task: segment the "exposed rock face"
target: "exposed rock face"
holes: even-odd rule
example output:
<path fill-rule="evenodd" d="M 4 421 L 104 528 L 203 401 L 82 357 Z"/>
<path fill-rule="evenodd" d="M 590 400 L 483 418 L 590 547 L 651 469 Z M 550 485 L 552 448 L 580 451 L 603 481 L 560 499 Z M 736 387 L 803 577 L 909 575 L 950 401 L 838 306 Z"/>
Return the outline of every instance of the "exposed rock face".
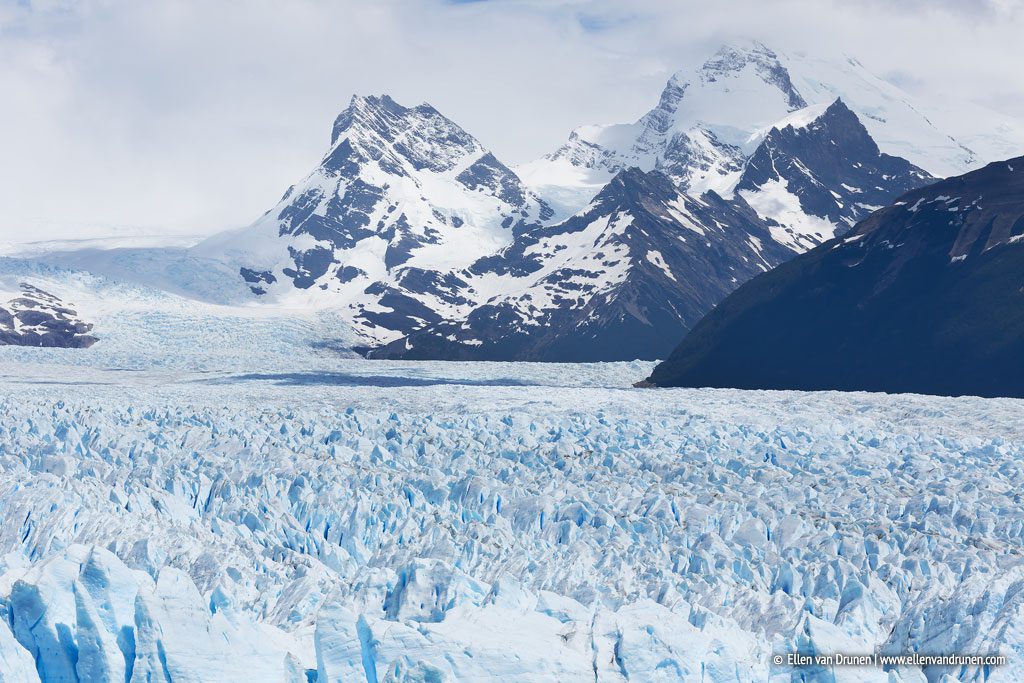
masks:
<path fill-rule="evenodd" d="M 766 219 L 780 224 L 772 231 L 776 239 L 798 251 L 804 251 L 835 235 L 840 235 L 871 212 L 887 205 L 906 192 L 933 182 L 935 178 L 903 159 L 882 153 L 856 115 L 841 100 L 837 100 L 820 115 L 803 125 L 799 122 L 773 128 L 748 161 L 735 190 Z"/>
<path fill-rule="evenodd" d="M 73 348 L 87 348 L 96 342 L 97 338 L 88 334 L 92 329 L 93 325 L 80 320 L 76 311 L 68 307 L 57 297 L 27 283 L 20 283 L 22 294 L 0 305 L 0 345 L 10 345 Z"/>
<path fill-rule="evenodd" d="M 791 120 L 783 129 L 773 128 L 744 167 L 735 196 L 727 199 L 710 190 L 698 197 L 685 194 L 673 179 L 657 170 L 647 173 L 634 168 L 620 172 L 584 211 L 557 225 L 523 231 L 502 254 L 478 261 L 464 278 L 479 291 L 492 292 L 491 298 L 463 318 L 441 320 L 369 354 L 385 358 L 585 361 L 665 358 L 697 321 L 740 284 L 849 228 L 860 217 L 908 190 L 934 180 L 926 173 L 901 159 L 882 154 L 855 115 L 839 101 L 806 120 Z"/>
<path fill-rule="evenodd" d="M 767 226 L 745 204 L 727 201 L 710 192 L 699 199 L 682 194 L 664 174 L 630 169 L 619 173 L 587 210 L 561 224 L 524 233 L 503 253 L 475 264 L 470 274 L 483 281 L 499 282 L 508 293 L 475 309 L 466 320 L 444 321 L 370 353 L 375 358 L 442 358 L 505 360 L 586 361 L 664 357 L 692 324 L 741 282 L 787 259 L 793 252 L 772 240 Z"/>
<path fill-rule="evenodd" d="M 1024 397 L 1024 233 L 1024 158 L 1016 158 L 908 193 L 893 205 L 866 218 L 845 238 L 833 240 L 748 283 L 725 300 L 696 327 L 666 361 L 655 369 L 649 381 L 662 386 L 709 386 L 778 389 L 828 389 Z"/>

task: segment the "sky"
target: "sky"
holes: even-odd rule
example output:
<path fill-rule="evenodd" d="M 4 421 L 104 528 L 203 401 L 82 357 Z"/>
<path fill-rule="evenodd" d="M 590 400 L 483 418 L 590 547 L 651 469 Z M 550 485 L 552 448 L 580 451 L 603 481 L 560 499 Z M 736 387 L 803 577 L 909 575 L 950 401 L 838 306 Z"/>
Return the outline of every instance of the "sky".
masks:
<path fill-rule="evenodd" d="M 407 106 L 427 101 L 466 129 L 510 166 L 557 149 L 576 125 L 634 120 L 655 104 L 661 88 L 673 71 L 702 61 L 724 41 L 739 37 L 758 38 L 777 50 L 849 54 L 926 102 L 962 97 L 1024 120 L 1024 0 L 617 0 L 65 0 L 0 0 L 0 242 L 79 238 L 120 234 L 207 234 L 248 224 L 272 206 L 287 187 L 313 169 L 328 146 L 333 119 L 354 94 L 388 94 Z"/>

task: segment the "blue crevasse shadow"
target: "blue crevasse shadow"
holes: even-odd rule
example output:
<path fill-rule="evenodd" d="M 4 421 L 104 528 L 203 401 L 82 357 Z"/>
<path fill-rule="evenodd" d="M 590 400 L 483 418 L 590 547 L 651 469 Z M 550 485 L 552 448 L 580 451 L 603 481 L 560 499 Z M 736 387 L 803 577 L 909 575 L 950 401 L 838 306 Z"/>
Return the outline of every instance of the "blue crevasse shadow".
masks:
<path fill-rule="evenodd" d="M 423 378 L 381 375 L 368 375 L 334 372 L 290 372 L 288 373 L 248 373 L 199 381 L 208 384 L 235 384 L 264 381 L 283 386 L 353 386 L 394 387 L 419 387 L 443 385 L 489 386 L 542 386 L 541 384 L 508 377 L 479 379 L 465 378 Z"/>

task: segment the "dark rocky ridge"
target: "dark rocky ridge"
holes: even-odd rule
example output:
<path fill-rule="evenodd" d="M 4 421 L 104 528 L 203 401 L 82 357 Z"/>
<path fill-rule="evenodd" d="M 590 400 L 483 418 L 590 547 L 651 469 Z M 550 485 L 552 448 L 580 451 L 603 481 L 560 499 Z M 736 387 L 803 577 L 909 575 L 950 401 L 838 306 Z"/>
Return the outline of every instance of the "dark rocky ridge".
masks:
<path fill-rule="evenodd" d="M 752 389 L 855 390 L 936 394 L 1024 397 L 1024 213 L 1024 160 L 1023 156 L 907 193 L 895 204 L 864 219 L 847 237 L 833 240 L 747 283 L 727 298 L 695 327 L 666 361 L 655 369 L 648 381 L 658 386 L 731 387 Z"/>
<path fill-rule="evenodd" d="M 708 193 L 699 199 L 683 195 L 663 173 L 628 169 L 619 173 L 599 194 L 587 211 L 558 225 L 536 229 L 521 235 L 513 246 L 496 256 L 477 263 L 471 270 L 530 278 L 529 294 L 479 306 L 464 320 L 439 322 L 369 354 L 371 358 L 584 361 L 663 358 L 688 328 L 737 284 L 787 259 L 792 253 L 772 240 L 766 227 L 747 206 Z M 586 253 L 553 270 L 549 264 L 559 251 L 579 246 L 576 237 L 586 232 L 594 236 L 585 243 Z"/>
<path fill-rule="evenodd" d="M 59 298 L 28 283 L 20 283 L 22 295 L 0 305 L 0 345 L 72 348 L 88 348 L 96 342 L 97 338 L 88 334 L 94 326 L 80 320 L 76 311 L 64 305 Z"/>
<path fill-rule="evenodd" d="M 804 213 L 826 219 L 837 226 L 835 235 L 841 235 L 871 212 L 887 205 L 906 192 L 936 181 L 934 177 L 904 159 L 882 153 L 856 115 L 839 99 L 814 120 L 803 127 L 788 126 L 771 130 L 747 162 L 736 188 L 737 193 L 757 192 L 773 181 L 784 182 L 788 191 L 796 196 Z M 793 234 L 793 239 L 807 249 L 815 243 Z"/>

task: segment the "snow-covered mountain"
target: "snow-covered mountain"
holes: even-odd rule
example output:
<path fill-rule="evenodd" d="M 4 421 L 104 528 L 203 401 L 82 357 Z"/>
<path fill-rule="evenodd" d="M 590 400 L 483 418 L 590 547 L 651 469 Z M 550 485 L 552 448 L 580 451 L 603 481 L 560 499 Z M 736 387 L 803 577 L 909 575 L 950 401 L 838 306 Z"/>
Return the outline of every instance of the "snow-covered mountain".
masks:
<path fill-rule="evenodd" d="M 619 172 L 584 211 L 558 225 L 539 228 L 520 234 L 513 245 L 494 257 L 476 262 L 466 278 L 477 291 L 498 292 L 464 318 L 437 323 L 371 353 L 371 357 L 571 361 L 653 359 L 664 357 L 688 329 L 738 284 L 788 259 L 793 252 L 773 239 L 769 228 L 745 203 L 725 200 L 711 191 L 698 198 L 683 194 L 665 174 L 632 168 Z"/>
<path fill-rule="evenodd" d="M 745 165 L 734 190 L 764 218 L 773 223 L 772 236 L 799 253 L 846 231 L 867 214 L 888 204 L 903 193 L 934 181 L 933 177 L 904 159 L 882 153 L 856 115 L 839 99 L 821 111 L 811 106 L 785 119 L 770 130 Z"/>
<path fill-rule="evenodd" d="M 882 154 L 856 116 L 839 100 L 807 120 L 790 117 L 783 128 L 772 128 L 743 167 L 735 195 L 727 200 L 710 189 L 699 196 L 686 194 L 662 171 L 643 172 L 635 167 L 619 172 L 585 210 L 559 224 L 523 231 L 512 245 L 495 257 L 482 259 L 460 277 L 482 304 L 466 316 L 431 324 L 370 354 L 374 357 L 512 360 L 578 361 L 664 358 L 695 323 L 740 284 L 847 229 L 858 219 L 906 191 L 934 180 L 928 174 L 903 159 Z"/>
<path fill-rule="evenodd" d="M 88 348 L 98 340 L 90 335 L 93 325 L 81 320 L 77 312 L 69 307 L 59 298 L 29 283 L 21 282 L 17 285 L 20 292 L 4 303 L 0 303 L 0 345 L 73 348 Z"/>
<path fill-rule="evenodd" d="M 193 251 L 240 263 L 239 273 L 254 293 L 272 300 L 290 299 L 305 305 L 327 302 L 345 308 L 368 343 L 382 343 L 422 325 L 459 312 L 468 303 L 451 273 L 511 243 L 514 231 L 549 218 L 552 211 L 520 183 L 518 177 L 461 128 L 426 103 L 409 109 L 386 97 L 355 97 L 334 123 L 330 148 L 316 169 L 286 193 L 278 204 L 250 227 L 211 238 Z"/>
<path fill-rule="evenodd" d="M 832 60 L 779 52 L 753 40 L 726 44 L 698 68 L 679 71 L 669 79 L 657 105 L 635 123 L 587 126 L 574 130 L 565 144 L 550 155 L 516 169 L 525 182 L 564 214 L 581 208 L 612 175 L 627 166 L 662 170 L 692 193 L 710 188 L 727 195 L 739 178 L 745 160 L 773 127 L 783 128 L 788 117 L 811 118 L 839 98 L 859 117 L 883 152 L 903 158 L 937 176 L 959 174 L 993 159 L 992 152 L 1009 148 L 1024 149 L 1024 128 L 988 112 L 985 121 L 999 120 L 998 127 L 985 126 L 969 138 L 981 148 L 977 152 L 932 123 L 922 104 L 894 85 L 872 74 L 855 59 Z M 954 118 L 947 113 L 941 120 Z"/>
<path fill-rule="evenodd" d="M 909 192 L 893 205 L 870 215 L 845 238 L 833 240 L 747 283 L 710 313 L 651 376 L 655 384 L 671 386 L 718 386 L 767 389 L 828 389 L 1024 397 L 1024 176 L 1024 156 Z M 748 342 L 754 335 L 759 340 L 755 348 Z"/>
<path fill-rule="evenodd" d="M 315 169 L 251 226 L 214 237 L 190 249 L 86 249 L 45 256 L 46 261 L 199 299 L 206 303 L 335 312 L 346 326 L 338 336 L 389 357 L 574 359 L 661 358 L 702 315 L 746 279 L 843 232 L 871 211 L 934 179 L 913 157 L 937 169 L 974 163 L 975 157 L 930 125 L 905 95 L 851 61 L 837 63 L 781 55 L 760 44 L 724 47 L 695 71 L 677 73 L 670 81 L 656 107 L 635 124 L 579 129 L 556 154 L 522 169 L 526 183 L 463 129 L 428 104 L 408 108 L 387 97 L 355 97 L 334 123 L 329 149 Z M 902 148 L 912 160 L 890 154 Z"/>
<path fill-rule="evenodd" d="M 355 98 L 335 123 L 331 147 L 319 166 L 251 227 L 211 239 L 188 252 L 231 263 L 256 300 L 277 305 L 328 307 L 342 310 L 365 349 L 386 347 L 371 355 L 388 357 L 595 360 L 663 357 L 695 322 L 740 283 L 845 229 L 868 210 L 931 178 L 904 160 L 882 155 L 854 114 L 839 101 L 819 110 L 807 107 L 766 132 L 748 160 L 739 147 L 730 146 L 739 194 L 724 197 L 713 191 L 684 193 L 685 179 L 702 172 L 705 156 L 679 153 L 649 174 L 634 166 L 623 168 L 582 212 L 552 225 L 552 210 L 467 133 L 428 105 L 408 109 L 385 97 Z M 781 72 L 761 70 L 760 75 L 790 86 Z M 652 150 L 658 141 L 644 138 Z"/>

